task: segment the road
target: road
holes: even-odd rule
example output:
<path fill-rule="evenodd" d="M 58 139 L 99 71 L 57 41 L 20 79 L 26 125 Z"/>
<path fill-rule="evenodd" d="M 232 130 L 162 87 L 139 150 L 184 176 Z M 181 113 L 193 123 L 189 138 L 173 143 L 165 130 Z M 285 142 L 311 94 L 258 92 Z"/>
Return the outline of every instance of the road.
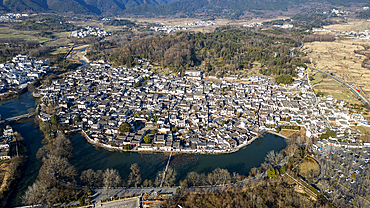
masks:
<path fill-rule="evenodd" d="M 335 77 L 330 74 L 323 71 L 315 68 L 316 67 L 310 66 L 309 67 L 311 68 L 322 73 L 323 73 L 339 82 L 344 85 L 358 98 L 366 105 L 364 106 L 368 106 L 369 104 L 367 100 L 359 93 L 348 84 L 339 79 Z"/>

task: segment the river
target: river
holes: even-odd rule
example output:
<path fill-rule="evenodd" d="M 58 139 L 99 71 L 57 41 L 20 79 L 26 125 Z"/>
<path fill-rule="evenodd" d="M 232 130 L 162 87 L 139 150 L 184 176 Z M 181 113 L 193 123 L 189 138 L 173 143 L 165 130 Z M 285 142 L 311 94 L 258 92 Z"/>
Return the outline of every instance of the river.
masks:
<path fill-rule="evenodd" d="M 212 155 L 188 155 L 190 154 L 175 155 L 172 157 L 170 165 L 176 169 L 178 180 L 185 178 L 188 172 L 194 171 L 200 173 L 204 172 L 207 173 L 218 167 L 228 169 L 230 173 L 236 172 L 242 175 L 247 175 L 252 167 L 257 167 L 264 162 L 267 152 L 271 150 L 279 151 L 285 148 L 286 144 L 283 138 L 270 134 L 266 134 L 263 138 L 259 138 L 251 144 L 232 154 Z M 79 173 L 90 168 L 96 170 L 100 169 L 113 168 L 119 171 L 123 179 L 127 177 L 130 171 L 130 165 L 134 163 L 138 163 L 141 169 L 142 178 L 154 180 L 158 171 L 164 169 L 169 156 L 161 153 L 153 154 L 145 154 L 125 152 L 117 152 L 111 151 L 89 144 L 81 134 L 75 134 L 70 137 L 73 147 L 73 157 L 69 162 L 76 167 Z M 21 206 L 20 197 L 24 192 L 36 179 L 41 163 L 36 157 L 37 150 L 41 147 L 43 137 L 41 131 L 35 126 L 33 120 L 25 123 L 14 125 L 14 129 L 20 133 L 25 138 L 24 143 L 27 148 L 27 158 L 24 171 L 21 179 L 16 186 L 10 202 L 11 206 Z M 29 91 L 18 97 L 8 101 L 0 102 L 0 114 L 5 118 L 21 115 L 27 112 L 27 108 L 35 108 L 35 99 Z"/>

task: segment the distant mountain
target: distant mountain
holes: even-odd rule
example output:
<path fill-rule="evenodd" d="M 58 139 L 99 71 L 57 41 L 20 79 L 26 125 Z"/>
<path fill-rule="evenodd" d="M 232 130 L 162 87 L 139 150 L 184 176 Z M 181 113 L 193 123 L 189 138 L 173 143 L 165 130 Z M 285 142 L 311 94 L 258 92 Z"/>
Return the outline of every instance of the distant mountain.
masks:
<path fill-rule="evenodd" d="M 252 12 L 257 14 L 261 11 L 275 11 L 277 10 L 286 11 L 290 8 L 307 5 L 311 3 L 317 3 L 335 6 L 350 6 L 354 4 L 370 5 L 369 0 L 354 0 L 350 1 L 344 0 L 179 0 L 163 5 L 151 5 L 145 4 L 125 10 L 125 13 L 128 13 L 141 15 L 145 14 L 166 15 L 183 14 L 188 16 L 201 15 L 205 15 L 216 16 L 225 15 L 229 17 L 237 17 L 241 15 L 246 11 Z M 320 8 L 312 8 L 316 10 Z"/>
<path fill-rule="evenodd" d="M 63 12 L 70 12 L 78 14 L 115 14 L 120 13 L 124 10 L 131 8 L 136 7 L 143 4 L 151 5 L 153 6 L 167 4 L 176 0 L 0 0 L 0 10 L 11 12 L 19 12 L 28 11 L 39 12 L 54 11 L 62 13 Z"/>
<path fill-rule="evenodd" d="M 262 11 L 275 11 L 277 10 L 286 11 L 290 8 L 309 4 L 310 3 L 317 3 L 335 6 L 348 6 L 352 4 L 360 3 L 364 5 L 370 5 L 369 0 L 353 0 L 349 1 L 345 0 L 0 0 L 0 10 L 11 12 L 31 11 L 38 12 L 54 11 L 59 12 L 69 12 L 79 14 L 100 14 L 109 15 L 122 14 L 149 15 L 153 16 L 160 15 L 177 15 L 196 16 L 200 15 L 219 16 L 237 17 L 248 11 L 258 14 Z"/>

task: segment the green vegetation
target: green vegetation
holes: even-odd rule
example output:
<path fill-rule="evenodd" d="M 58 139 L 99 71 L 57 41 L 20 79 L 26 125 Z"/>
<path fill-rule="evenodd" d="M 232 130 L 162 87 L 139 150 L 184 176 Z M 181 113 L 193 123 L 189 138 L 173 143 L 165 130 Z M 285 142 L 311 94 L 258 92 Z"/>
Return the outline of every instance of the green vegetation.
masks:
<path fill-rule="evenodd" d="M 116 20 L 112 20 L 104 22 L 104 25 L 111 26 L 121 26 L 132 27 L 137 25 L 133 22 L 129 20 L 120 20 L 114 19 Z"/>
<path fill-rule="evenodd" d="M 331 137 L 335 138 L 337 136 L 335 132 L 328 129 L 327 129 L 326 133 L 321 135 L 320 138 L 321 139 L 329 139 L 327 138 Z"/>
<path fill-rule="evenodd" d="M 303 64 L 298 57 L 294 57 L 291 61 L 289 54 L 290 48 L 298 46 L 299 42 L 291 38 L 279 37 L 258 32 L 254 32 L 248 29 L 234 29 L 227 27 L 216 28 L 214 33 L 191 33 L 183 32 L 173 35 L 136 39 L 126 42 L 115 41 L 95 44 L 92 48 L 93 51 L 88 53 L 89 59 L 94 60 L 103 58 L 108 60 L 115 65 L 127 65 L 128 67 L 134 64 L 138 58 L 147 59 L 161 66 L 161 68 L 169 68 L 174 72 L 183 72 L 187 69 L 194 69 L 201 70 L 207 73 L 222 77 L 229 74 L 245 73 L 245 70 L 253 68 L 254 63 L 260 63 L 262 67 L 261 73 L 267 75 L 272 75 L 289 74 L 296 77 L 294 67 Z M 119 48 L 115 52 L 111 53 L 109 48 Z"/>
<path fill-rule="evenodd" d="M 270 178 L 276 178 L 277 176 L 276 172 L 275 174 L 275 169 L 273 168 L 269 168 L 267 171 L 267 176 Z"/>
<path fill-rule="evenodd" d="M 119 132 L 124 133 L 133 131 L 132 130 L 132 128 L 130 124 L 126 122 L 124 122 L 120 125 L 119 130 Z"/>
<path fill-rule="evenodd" d="M 275 78 L 275 82 L 278 84 L 291 84 L 293 81 L 292 76 L 287 74 L 283 74 L 283 75 L 278 76 Z"/>
<path fill-rule="evenodd" d="M 22 22 L 13 25 L 13 28 L 18 30 L 37 31 L 53 31 L 58 32 L 71 31 L 77 29 L 73 24 L 68 23 L 66 19 L 64 17 L 57 15 L 37 15 L 37 16 L 29 18 Z"/>
<path fill-rule="evenodd" d="M 150 143 L 151 142 L 151 138 L 150 135 L 146 134 L 148 135 L 145 135 L 143 139 L 145 143 Z"/>

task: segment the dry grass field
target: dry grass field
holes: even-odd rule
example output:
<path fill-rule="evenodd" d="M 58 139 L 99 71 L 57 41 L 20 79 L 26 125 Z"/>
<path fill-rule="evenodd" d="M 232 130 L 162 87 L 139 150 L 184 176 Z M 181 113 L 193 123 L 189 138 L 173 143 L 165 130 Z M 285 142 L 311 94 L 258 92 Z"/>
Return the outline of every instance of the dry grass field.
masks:
<path fill-rule="evenodd" d="M 351 19 L 346 22 L 348 23 L 336 24 L 330 25 L 322 27 L 328 30 L 337 31 L 337 32 L 344 31 L 354 31 L 369 30 L 370 28 L 370 22 L 365 20 L 363 20 Z"/>
<path fill-rule="evenodd" d="M 345 39 L 343 40 L 338 40 L 334 42 L 319 42 L 305 43 L 303 48 L 301 50 L 306 53 L 315 67 L 319 69 L 324 70 L 329 73 L 331 73 L 339 78 L 343 79 L 346 83 L 353 84 L 355 88 L 359 89 L 364 96 L 368 99 L 370 99 L 370 69 L 365 68 L 361 67 L 361 63 L 367 56 L 359 55 L 354 53 L 355 50 L 360 50 L 370 46 L 370 41 L 361 40 L 353 39 Z M 317 80 L 312 83 L 316 84 Z M 335 93 L 341 93 L 339 92 L 332 92 Z M 336 90 L 340 92 L 340 89 Z"/>
<path fill-rule="evenodd" d="M 298 170 L 299 174 L 306 178 L 312 178 L 318 176 L 320 173 L 320 168 L 316 161 L 313 159 L 309 157 L 308 157 L 299 165 Z"/>

